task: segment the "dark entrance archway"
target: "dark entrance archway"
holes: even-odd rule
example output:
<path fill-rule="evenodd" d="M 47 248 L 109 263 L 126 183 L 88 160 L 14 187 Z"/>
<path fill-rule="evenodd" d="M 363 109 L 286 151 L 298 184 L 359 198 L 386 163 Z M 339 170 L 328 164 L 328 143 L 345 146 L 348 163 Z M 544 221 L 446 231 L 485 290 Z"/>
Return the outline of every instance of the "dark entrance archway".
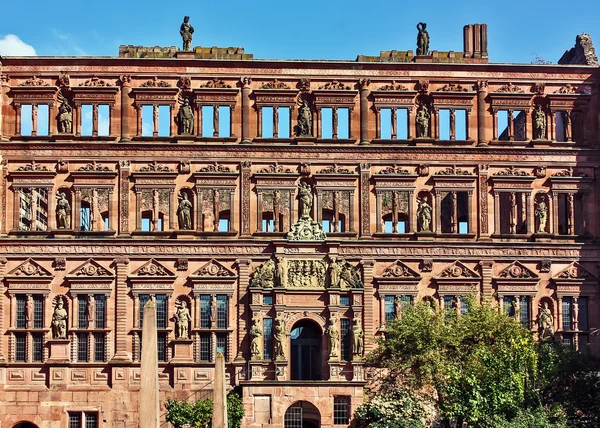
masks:
<path fill-rule="evenodd" d="M 299 401 L 290 406 L 285 413 L 284 422 L 284 428 L 321 428 L 321 418 L 320 413 L 314 405 L 306 401 Z"/>
<path fill-rule="evenodd" d="M 38 428 L 38 426 L 30 422 L 20 422 L 13 426 L 13 428 Z"/>
<path fill-rule="evenodd" d="M 291 331 L 291 380 L 322 380 L 322 332 L 320 328 L 314 321 L 308 320 L 301 320 L 294 325 Z"/>

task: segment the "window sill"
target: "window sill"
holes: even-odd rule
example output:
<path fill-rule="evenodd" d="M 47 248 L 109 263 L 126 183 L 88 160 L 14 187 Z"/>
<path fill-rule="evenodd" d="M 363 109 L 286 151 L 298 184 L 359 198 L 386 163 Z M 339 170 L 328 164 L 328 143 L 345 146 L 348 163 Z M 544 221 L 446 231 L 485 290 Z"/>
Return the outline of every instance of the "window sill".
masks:
<path fill-rule="evenodd" d="M 13 236 L 21 238 L 42 238 L 50 236 L 50 232 L 48 231 L 28 231 L 12 230 L 14 231 L 9 231 L 9 236 Z"/>

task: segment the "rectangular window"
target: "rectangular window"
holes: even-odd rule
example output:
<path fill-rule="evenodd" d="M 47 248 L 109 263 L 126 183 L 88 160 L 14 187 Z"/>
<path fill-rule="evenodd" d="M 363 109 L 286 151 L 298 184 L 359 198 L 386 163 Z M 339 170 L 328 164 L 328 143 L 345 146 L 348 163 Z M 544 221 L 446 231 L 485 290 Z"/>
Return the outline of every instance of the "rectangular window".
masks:
<path fill-rule="evenodd" d="M 200 328 L 210 328 L 210 303 L 211 295 L 200 295 Z"/>
<path fill-rule="evenodd" d="M 97 414 L 93 413 L 85 413 L 85 421 L 86 425 L 85 428 L 97 428 Z"/>
<path fill-rule="evenodd" d="M 83 206 L 84 202 L 82 202 L 82 205 L 80 209 L 80 230 L 83 231 L 90 231 L 91 229 L 91 210 L 88 204 L 84 205 Z"/>
<path fill-rule="evenodd" d="M 273 337 L 272 336 L 273 332 L 272 328 L 273 328 L 273 318 L 263 318 L 263 325 L 263 356 L 264 360 L 272 360 Z"/>
<path fill-rule="evenodd" d="M 515 308 L 512 296 L 504 296 L 503 300 L 504 314 L 510 317 L 514 317 L 515 313 Z"/>
<path fill-rule="evenodd" d="M 211 338 L 210 334 L 200 334 L 200 350 L 199 355 L 200 361 L 207 362 L 211 361 Z"/>
<path fill-rule="evenodd" d="M 224 357 L 226 361 L 227 359 L 227 334 L 220 333 L 222 334 L 216 334 L 216 354 L 221 353 Z"/>
<path fill-rule="evenodd" d="M 158 361 L 165 362 L 167 361 L 167 334 L 165 333 L 158 333 L 157 336 L 157 347 Z"/>
<path fill-rule="evenodd" d="M 69 416 L 69 428 L 82 428 L 81 421 L 81 416 L 83 416 L 79 413 L 70 413 Z"/>
<path fill-rule="evenodd" d="M 217 295 L 217 328 L 228 328 L 228 299 L 226 295 Z"/>
<path fill-rule="evenodd" d="M 70 412 L 69 415 L 69 428 L 98 428 L 98 417 L 97 413 L 89 412 Z"/>
<path fill-rule="evenodd" d="M 271 295 L 264 295 L 263 298 L 263 305 L 272 305 L 273 303 L 273 296 Z"/>
<path fill-rule="evenodd" d="M 23 333 L 15 334 L 15 360 L 18 362 L 26 362 L 26 335 Z"/>
<path fill-rule="evenodd" d="M 94 333 L 94 360 L 97 362 L 101 362 L 105 361 L 105 333 Z"/>
<path fill-rule="evenodd" d="M 156 304 L 157 328 L 162 329 L 167 328 L 167 300 L 166 295 L 160 294 L 155 296 Z"/>
<path fill-rule="evenodd" d="M 88 328 L 88 296 L 79 296 L 78 301 L 78 327 L 83 329 Z"/>
<path fill-rule="evenodd" d="M 589 336 L 586 334 L 580 334 L 578 340 L 578 347 L 579 352 L 586 353 L 588 353 L 590 349 L 589 346 Z"/>
<path fill-rule="evenodd" d="M 350 304 L 350 297 L 348 296 L 340 296 L 340 305 L 343 306 L 349 306 Z"/>
<path fill-rule="evenodd" d="M 526 296 L 522 297 L 521 296 L 520 307 L 520 321 L 522 325 L 524 328 L 529 329 L 530 327 L 530 297 Z"/>
<path fill-rule="evenodd" d="M 578 300 L 579 307 L 578 322 L 578 326 L 579 330 L 584 331 L 589 330 L 588 315 L 588 297 L 579 297 Z"/>
<path fill-rule="evenodd" d="M 219 127 L 218 132 L 220 137 L 231 137 L 231 126 L 230 128 L 231 120 L 231 107 L 227 106 L 218 106 L 219 118 Z"/>
<path fill-rule="evenodd" d="M 44 295 L 34 295 L 33 298 L 34 307 L 34 311 L 33 328 L 40 329 L 44 328 Z"/>
<path fill-rule="evenodd" d="M 221 232 L 228 232 L 229 230 L 229 219 L 224 218 L 220 218 L 222 219 L 219 219 L 218 231 Z"/>
<path fill-rule="evenodd" d="M 33 346 L 32 352 L 32 360 L 35 362 L 42 362 L 43 358 L 43 335 L 41 334 L 32 334 L 32 348 Z"/>
<path fill-rule="evenodd" d="M 462 296 L 459 296 L 460 304 L 460 311 L 463 315 L 467 313 L 468 313 L 468 307 L 466 297 Z"/>
<path fill-rule="evenodd" d="M 23 295 L 16 295 L 16 328 L 24 329 L 27 327 L 26 312 L 26 304 L 27 296 Z"/>
<path fill-rule="evenodd" d="M 447 311 L 451 311 L 456 308 L 455 296 L 448 295 L 444 295 L 446 296 L 443 296 L 444 305 L 444 309 Z"/>
<path fill-rule="evenodd" d="M 340 321 L 340 326 L 341 348 L 341 359 L 344 361 L 351 361 L 351 337 L 350 320 L 343 317 Z"/>
<path fill-rule="evenodd" d="M 573 338 L 574 337 L 570 334 L 564 334 L 563 337 L 563 345 L 568 347 L 572 347 L 574 343 Z"/>
<path fill-rule="evenodd" d="M 385 308 L 385 322 L 389 322 L 395 319 L 396 318 L 395 305 L 395 296 L 391 295 L 393 296 L 385 296 L 384 306 Z"/>
<path fill-rule="evenodd" d="M 334 407 L 333 411 L 334 415 L 334 425 L 349 425 L 350 407 L 350 397 L 344 396 L 335 396 L 334 399 Z"/>
<path fill-rule="evenodd" d="M 89 351 L 88 334 L 86 333 L 77 333 L 77 357 L 79 362 L 88 362 L 88 349 Z"/>
<path fill-rule="evenodd" d="M 102 329 L 106 328 L 105 312 L 106 306 L 106 295 L 99 294 L 94 296 L 95 302 L 95 328 Z"/>
<path fill-rule="evenodd" d="M 572 330 L 572 297 L 564 297 L 562 301 L 562 316 L 563 330 Z"/>
<path fill-rule="evenodd" d="M 143 328 L 143 316 L 144 308 L 147 303 L 150 299 L 150 295 L 144 294 L 140 294 L 139 297 L 139 329 Z"/>

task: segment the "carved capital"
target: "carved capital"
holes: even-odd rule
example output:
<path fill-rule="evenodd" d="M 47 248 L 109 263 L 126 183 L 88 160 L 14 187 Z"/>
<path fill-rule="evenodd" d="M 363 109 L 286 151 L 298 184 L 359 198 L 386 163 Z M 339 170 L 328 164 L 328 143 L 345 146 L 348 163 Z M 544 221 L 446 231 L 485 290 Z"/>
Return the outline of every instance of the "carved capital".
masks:
<path fill-rule="evenodd" d="M 364 78 L 359 80 L 359 86 L 360 90 L 367 89 L 371 82 L 372 81 L 368 78 Z"/>

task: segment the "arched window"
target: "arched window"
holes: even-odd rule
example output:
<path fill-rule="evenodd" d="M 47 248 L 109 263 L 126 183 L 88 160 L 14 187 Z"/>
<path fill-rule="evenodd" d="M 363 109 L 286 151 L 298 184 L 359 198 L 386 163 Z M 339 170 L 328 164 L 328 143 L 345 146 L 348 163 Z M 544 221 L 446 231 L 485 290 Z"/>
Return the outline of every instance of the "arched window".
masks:
<path fill-rule="evenodd" d="M 299 401 L 290 406 L 286 411 L 284 418 L 284 428 L 319 428 L 321 425 L 321 418 L 319 410 L 312 404 L 306 401 Z"/>

